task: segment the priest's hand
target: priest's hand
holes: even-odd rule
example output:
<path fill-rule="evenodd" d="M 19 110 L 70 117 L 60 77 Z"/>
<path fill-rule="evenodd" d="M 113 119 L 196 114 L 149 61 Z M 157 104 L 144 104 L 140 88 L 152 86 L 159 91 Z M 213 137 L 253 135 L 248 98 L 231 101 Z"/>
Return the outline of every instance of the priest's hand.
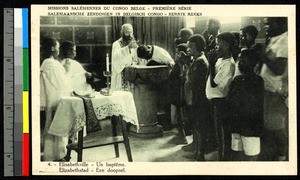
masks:
<path fill-rule="evenodd" d="M 85 77 L 88 78 L 92 76 L 92 73 L 86 72 L 85 72 Z"/>
<path fill-rule="evenodd" d="M 128 45 L 128 47 L 131 49 L 139 47 L 138 46 L 137 42 L 134 40 L 132 40 Z"/>

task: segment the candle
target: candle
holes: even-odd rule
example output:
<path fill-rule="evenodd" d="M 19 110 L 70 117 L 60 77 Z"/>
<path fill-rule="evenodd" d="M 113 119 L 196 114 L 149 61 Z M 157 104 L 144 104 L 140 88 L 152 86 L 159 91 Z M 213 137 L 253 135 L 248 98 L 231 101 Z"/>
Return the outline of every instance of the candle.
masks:
<path fill-rule="evenodd" d="M 106 71 L 109 72 L 109 54 L 107 52 L 106 57 Z"/>

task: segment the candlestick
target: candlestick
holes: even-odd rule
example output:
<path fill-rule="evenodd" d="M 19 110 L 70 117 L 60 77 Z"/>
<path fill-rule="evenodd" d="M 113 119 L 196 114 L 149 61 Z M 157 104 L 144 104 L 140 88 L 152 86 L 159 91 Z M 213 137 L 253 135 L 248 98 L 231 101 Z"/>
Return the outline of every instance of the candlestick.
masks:
<path fill-rule="evenodd" d="M 107 52 L 106 57 L 106 71 L 109 72 L 109 54 Z"/>
<path fill-rule="evenodd" d="M 111 95 L 110 88 L 110 82 L 111 72 L 107 71 L 103 71 L 103 75 L 105 76 L 107 80 L 106 85 L 107 83 L 107 88 L 103 91 L 105 92 L 100 93 L 106 96 L 110 96 Z"/>

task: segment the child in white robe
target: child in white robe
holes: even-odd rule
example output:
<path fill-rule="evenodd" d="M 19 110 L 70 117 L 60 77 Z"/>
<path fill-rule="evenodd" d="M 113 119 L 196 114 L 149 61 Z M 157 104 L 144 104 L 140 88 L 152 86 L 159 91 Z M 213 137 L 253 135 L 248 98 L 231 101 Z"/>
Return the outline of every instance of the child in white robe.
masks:
<path fill-rule="evenodd" d="M 69 88 L 70 88 L 69 92 L 72 93 L 74 90 L 77 94 L 84 95 L 90 94 L 94 91 L 93 90 L 90 84 L 87 83 L 87 78 L 92 77 L 92 74 L 86 71 L 78 61 L 74 60 L 76 56 L 76 48 L 75 44 L 69 41 L 66 41 L 61 44 L 60 49 L 60 53 L 61 63 L 64 67 L 66 71 L 66 77 L 70 83 Z"/>
<path fill-rule="evenodd" d="M 66 146 L 68 142 L 68 137 L 61 137 L 48 134 L 48 130 L 52 122 L 53 117 L 55 111 L 62 96 L 66 95 L 67 93 L 65 86 L 66 81 L 65 76 L 65 70 L 59 61 L 55 59 L 59 53 L 59 42 L 52 38 L 45 38 L 42 42 L 42 53 L 47 57 L 43 62 L 40 69 L 41 93 L 41 105 L 45 105 L 46 117 L 46 121 L 45 126 L 43 132 L 43 136 L 42 140 L 44 147 L 43 161 L 51 161 L 60 160 L 64 158 L 66 154 Z"/>

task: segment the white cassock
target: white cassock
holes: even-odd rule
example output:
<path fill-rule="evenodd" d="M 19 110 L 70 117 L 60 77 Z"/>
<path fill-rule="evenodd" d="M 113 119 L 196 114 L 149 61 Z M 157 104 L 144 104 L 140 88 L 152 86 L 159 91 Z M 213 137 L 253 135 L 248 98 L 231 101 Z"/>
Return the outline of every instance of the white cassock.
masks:
<path fill-rule="evenodd" d="M 65 69 L 68 68 L 68 70 L 66 70 L 66 77 L 68 80 L 70 84 L 70 90 L 68 90 L 70 93 L 74 91 L 78 94 L 83 95 L 88 94 L 93 92 L 91 85 L 86 82 L 86 77 L 85 75 L 87 72 L 82 66 L 80 63 L 75 60 L 73 60 L 68 58 L 62 60 L 61 63 L 65 68 Z"/>
<path fill-rule="evenodd" d="M 46 116 L 46 121 L 45 126 L 43 132 L 43 137 L 42 141 L 44 145 L 44 150 L 43 161 L 50 161 L 57 160 L 63 158 L 66 154 L 66 146 L 68 142 L 68 137 L 61 137 L 48 134 L 48 131 L 53 119 L 53 112 L 55 111 L 62 96 L 68 95 L 68 91 L 66 87 L 65 69 L 60 62 L 52 58 L 49 58 L 44 60 L 41 66 L 40 71 L 40 88 L 41 88 L 40 92 L 41 106 L 45 106 Z"/>
<path fill-rule="evenodd" d="M 127 46 L 123 46 L 122 43 L 122 38 L 119 39 L 113 43 L 112 48 L 112 67 L 111 86 L 111 90 L 115 91 L 118 90 L 123 90 L 122 87 L 122 72 L 124 68 L 131 65 L 133 60 L 133 59 L 137 59 L 136 51 L 136 47 L 135 49 L 131 49 Z"/>
<path fill-rule="evenodd" d="M 158 46 L 154 45 L 153 46 L 153 54 L 151 60 L 153 60 L 159 63 L 165 64 L 173 66 L 175 63 L 173 59 L 168 52 L 164 49 Z"/>

